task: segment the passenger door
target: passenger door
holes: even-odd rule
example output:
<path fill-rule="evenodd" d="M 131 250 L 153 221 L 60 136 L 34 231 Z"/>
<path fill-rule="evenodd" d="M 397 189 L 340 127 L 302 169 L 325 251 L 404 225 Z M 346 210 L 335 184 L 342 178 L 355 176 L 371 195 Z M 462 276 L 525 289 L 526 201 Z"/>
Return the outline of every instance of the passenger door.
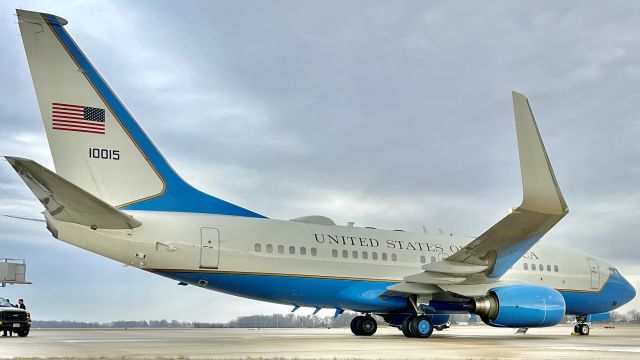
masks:
<path fill-rule="evenodd" d="M 600 272 L 598 262 L 594 259 L 590 258 L 586 258 L 590 268 L 591 280 L 591 289 L 599 289 L 600 287 Z"/>
<path fill-rule="evenodd" d="M 200 268 L 218 268 L 219 263 L 220 249 L 220 239 L 219 230 L 216 228 L 203 227 L 201 230 L 201 247 Z"/>

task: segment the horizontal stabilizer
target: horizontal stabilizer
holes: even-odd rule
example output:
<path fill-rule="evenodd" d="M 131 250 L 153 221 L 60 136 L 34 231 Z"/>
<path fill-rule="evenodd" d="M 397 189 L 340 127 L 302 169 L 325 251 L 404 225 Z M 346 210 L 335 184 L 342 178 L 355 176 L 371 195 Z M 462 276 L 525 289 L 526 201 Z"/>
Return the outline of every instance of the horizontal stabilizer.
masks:
<path fill-rule="evenodd" d="M 43 218 L 32 218 L 19 216 L 11 215 L 4 214 L 3 216 L 10 218 L 18 219 L 23 220 L 36 222 L 40 222 L 44 223 L 47 221 Z"/>
<path fill-rule="evenodd" d="M 34 161 L 29 159 L 7 156 L 6 158 L 11 165 L 53 218 L 57 220 L 104 229 L 130 229 L 140 226 L 141 222 L 115 208 Z"/>

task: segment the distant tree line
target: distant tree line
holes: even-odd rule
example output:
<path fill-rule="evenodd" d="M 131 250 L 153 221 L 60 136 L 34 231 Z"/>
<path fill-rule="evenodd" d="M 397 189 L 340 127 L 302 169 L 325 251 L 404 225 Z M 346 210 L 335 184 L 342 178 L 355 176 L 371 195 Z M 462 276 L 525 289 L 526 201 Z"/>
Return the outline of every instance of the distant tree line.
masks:
<path fill-rule="evenodd" d="M 64 320 L 34 320 L 32 323 L 32 327 L 37 328 L 182 328 L 193 327 L 193 323 L 189 322 L 182 322 L 174 320 L 169 321 L 165 320 L 152 320 L 148 321 L 144 320 L 136 321 L 126 320 L 107 322 L 87 322 Z"/>
<path fill-rule="evenodd" d="M 86 322 L 63 320 L 34 320 L 32 324 L 33 328 L 342 328 L 349 327 L 351 320 L 358 314 L 346 312 L 336 318 L 330 316 L 283 314 L 242 316 L 227 322 L 185 322 L 173 320 L 150 320 L 130 321 L 126 320 L 107 322 Z M 640 323 L 640 312 L 635 309 L 625 313 L 617 312 L 612 312 L 610 320 L 606 321 L 612 323 Z M 466 314 L 456 314 L 451 316 L 450 320 L 454 325 L 461 322 L 475 323 L 480 321 L 477 317 Z M 379 325 L 384 326 L 384 321 L 379 317 L 375 316 Z M 574 317 L 566 316 L 564 322 L 572 321 Z"/>
<path fill-rule="evenodd" d="M 640 312 L 634 309 L 625 313 L 617 312 L 615 312 L 615 311 L 611 313 L 611 322 L 618 323 L 640 323 Z"/>
<path fill-rule="evenodd" d="M 349 327 L 351 320 L 358 314 L 347 312 L 335 318 L 331 316 L 304 315 L 286 314 L 260 315 L 242 316 L 225 323 L 209 323 L 197 322 L 192 325 L 198 328 L 332 328 Z M 385 322 L 379 317 L 374 315 L 380 324 Z"/>

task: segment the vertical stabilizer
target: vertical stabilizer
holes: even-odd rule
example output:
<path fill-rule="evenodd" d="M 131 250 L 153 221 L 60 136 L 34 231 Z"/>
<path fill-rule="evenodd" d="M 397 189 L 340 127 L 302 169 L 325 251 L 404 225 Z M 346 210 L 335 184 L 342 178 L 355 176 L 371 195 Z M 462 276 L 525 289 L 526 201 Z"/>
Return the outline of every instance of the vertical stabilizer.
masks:
<path fill-rule="evenodd" d="M 125 209 L 194 212 L 257 217 L 261 215 L 196 190 L 178 176 L 63 27 L 68 21 L 53 15 L 21 10 L 17 10 L 20 29 L 44 125 L 57 174 L 109 204 Z"/>

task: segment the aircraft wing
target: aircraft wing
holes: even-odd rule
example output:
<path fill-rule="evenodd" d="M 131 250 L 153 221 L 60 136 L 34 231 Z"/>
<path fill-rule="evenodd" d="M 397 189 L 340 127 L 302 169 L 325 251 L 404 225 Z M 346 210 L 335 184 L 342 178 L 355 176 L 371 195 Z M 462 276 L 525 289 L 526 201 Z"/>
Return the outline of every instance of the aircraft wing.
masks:
<path fill-rule="evenodd" d="M 497 223 L 457 252 L 440 261 L 423 265 L 422 272 L 405 277 L 404 282 L 390 287 L 390 291 L 409 293 L 416 293 L 416 289 L 432 289 L 431 285 L 436 285 L 444 289 L 459 289 L 465 285 L 478 285 L 495 283 L 546 233 L 568 213 L 568 208 L 560 190 L 541 138 L 527 98 L 521 94 L 513 91 L 513 98 L 523 189 L 523 199 L 522 204 Z"/>
<path fill-rule="evenodd" d="M 7 160 L 38 199 L 44 206 L 46 210 L 54 219 L 104 229 L 130 229 L 140 226 L 141 222 L 117 209 L 32 160 L 28 159 L 6 156 Z"/>

